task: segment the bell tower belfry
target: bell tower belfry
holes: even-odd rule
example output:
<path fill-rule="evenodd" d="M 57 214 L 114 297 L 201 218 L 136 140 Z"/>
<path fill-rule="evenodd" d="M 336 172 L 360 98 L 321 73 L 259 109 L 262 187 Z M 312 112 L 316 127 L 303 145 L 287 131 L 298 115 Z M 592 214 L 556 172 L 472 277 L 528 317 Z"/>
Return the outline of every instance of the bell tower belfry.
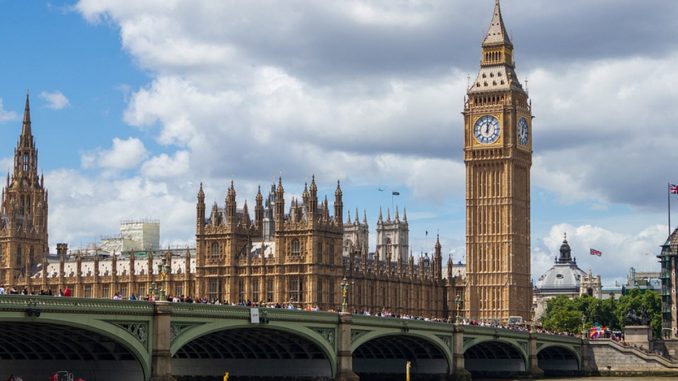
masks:
<path fill-rule="evenodd" d="M 466 285 L 464 309 L 465 317 L 472 319 L 506 321 L 509 316 L 521 316 L 528 321 L 530 317 L 531 297 L 530 274 L 530 172 L 532 156 L 532 113 L 527 92 L 520 83 L 516 74 L 512 45 L 503 22 L 499 1 L 496 0 L 491 24 L 483 41 L 479 73 L 468 89 L 464 107 L 464 158 L 466 169 Z"/>
<path fill-rule="evenodd" d="M 14 155 L 14 166 L 12 175 L 7 175 L 6 185 L 3 189 L 0 210 L 0 281 L 7 285 L 13 285 L 22 278 L 29 279 L 31 268 L 35 265 L 44 261 L 48 252 L 48 236 L 47 229 L 48 207 L 47 203 L 48 199 L 43 177 L 38 175 L 37 167 L 38 155 L 31 129 L 29 98 L 27 94 L 26 100 L 22 128 Z"/>

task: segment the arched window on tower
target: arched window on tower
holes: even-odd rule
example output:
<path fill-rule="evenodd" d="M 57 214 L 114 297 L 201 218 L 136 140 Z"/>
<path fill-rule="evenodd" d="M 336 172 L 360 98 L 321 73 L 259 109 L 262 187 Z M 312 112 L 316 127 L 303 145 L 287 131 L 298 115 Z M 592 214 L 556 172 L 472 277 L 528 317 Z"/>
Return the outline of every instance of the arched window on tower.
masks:
<path fill-rule="evenodd" d="M 26 172 L 28 171 L 29 157 L 28 153 L 24 153 L 22 157 L 22 167 L 24 172 Z"/>
<path fill-rule="evenodd" d="M 386 241 L 386 248 L 385 252 L 386 256 L 384 259 L 385 260 L 389 258 L 392 258 L 392 242 L 390 238 L 387 238 Z"/>
<path fill-rule="evenodd" d="M 220 257 L 219 256 L 219 243 L 217 242 L 213 242 L 211 246 L 211 250 L 210 253 L 212 258 Z"/>
<path fill-rule="evenodd" d="M 15 256 L 16 266 L 19 267 L 22 265 L 23 259 L 22 250 L 21 246 L 18 246 L 16 250 Z"/>
<path fill-rule="evenodd" d="M 297 239 L 293 239 L 292 243 L 291 244 L 291 255 L 296 257 L 300 256 L 300 241 Z"/>

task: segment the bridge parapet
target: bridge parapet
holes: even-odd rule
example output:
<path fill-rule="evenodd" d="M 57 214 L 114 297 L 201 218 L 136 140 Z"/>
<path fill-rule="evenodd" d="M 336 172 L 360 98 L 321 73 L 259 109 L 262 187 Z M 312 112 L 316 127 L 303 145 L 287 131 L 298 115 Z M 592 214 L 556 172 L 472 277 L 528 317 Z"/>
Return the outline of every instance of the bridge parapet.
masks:
<path fill-rule="evenodd" d="M 79 312 L 108 314 L 115 313 L 129 315 L 144 315 L 148 316 L 153 315 L 154 307 L 152 303 L 140 301 L 130 301 L 103 299 L 59 297 L 49 296 L 27 295 L 0 295 L 0 311 L 23 311 L 27 308 L 37 308 L 47 312 Z"/>

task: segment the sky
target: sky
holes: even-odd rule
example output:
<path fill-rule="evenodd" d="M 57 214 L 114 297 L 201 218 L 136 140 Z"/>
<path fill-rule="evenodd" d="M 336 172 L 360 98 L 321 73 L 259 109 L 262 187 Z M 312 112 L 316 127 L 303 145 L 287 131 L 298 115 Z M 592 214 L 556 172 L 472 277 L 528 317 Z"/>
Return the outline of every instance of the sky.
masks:
<path fill-rule="evenodd" d="M 95 0 L 60 2 L 0 0 L 0 168 L 8 172 L 20 130 L 25 94 L 30 93 L 33 129 L 49 194 L 49 245 L 67 241 L 71 247 L 84 247 L 118 231 L 120 220 L 148 218 L 160 220 L 162 246 L 194 246 L 195 196 L 202 181 L 208 203 L 223 203 L 229 181 L 234 180 L 239 204 L 253 203 L 258 184 L 265 190 L 281 175 L 289 198 L 301 195 L 304 183 L 315 175 L 320 195 L 332 201 L 337 179 L 341 181 L 345 210 L 367 212 L 373 249 L 378 208 L 407 210 L 412 255 L 431 251 L 438 233 L 445 253 L 463 262 L 465 235 L 465 172 L 462 153 L 464 97 L 468 81 L 479 69 L 480 45 L 490 23 L 494 0 L 255 1 Z M 534 157 L 531 175 L 532 271 L 534 281 L 551 266 L 565 233 L 580 267 L 602 276 L 604 285 L 623 280 L 631 266 L 640 271 L 659 271 L 656 256 L 668 233 L 667 182 L 678 182 L 674 167 L 678 157 L 676 128 L 678 89 L 678 2 L 655 0 L 569 0 L 502 1 L 502 13 L 515 48 L 516 70 L 532 101 Z M 590 247 L 602 251 L 601 257 L 588 255 Z"/>

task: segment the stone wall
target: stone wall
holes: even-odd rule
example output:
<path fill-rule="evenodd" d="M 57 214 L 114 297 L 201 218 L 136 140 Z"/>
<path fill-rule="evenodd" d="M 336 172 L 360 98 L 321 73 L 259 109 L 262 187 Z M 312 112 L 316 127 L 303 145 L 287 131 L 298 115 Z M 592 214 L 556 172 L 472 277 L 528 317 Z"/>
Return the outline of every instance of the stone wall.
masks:
<path fill-rule="evenodd" d="M 582 368 L 583 373 L 593 375 L 627 375 L 640 374 L 644 375 L 653 374 L 674 374 L 678 375 L 678 362 L 673 362 L 668 359 L 656 354 L 648 353 L 637 348 L 622 345 L 612 340 L 599 339 L 586 343 L 582 348 L 583 361 Z"/>

